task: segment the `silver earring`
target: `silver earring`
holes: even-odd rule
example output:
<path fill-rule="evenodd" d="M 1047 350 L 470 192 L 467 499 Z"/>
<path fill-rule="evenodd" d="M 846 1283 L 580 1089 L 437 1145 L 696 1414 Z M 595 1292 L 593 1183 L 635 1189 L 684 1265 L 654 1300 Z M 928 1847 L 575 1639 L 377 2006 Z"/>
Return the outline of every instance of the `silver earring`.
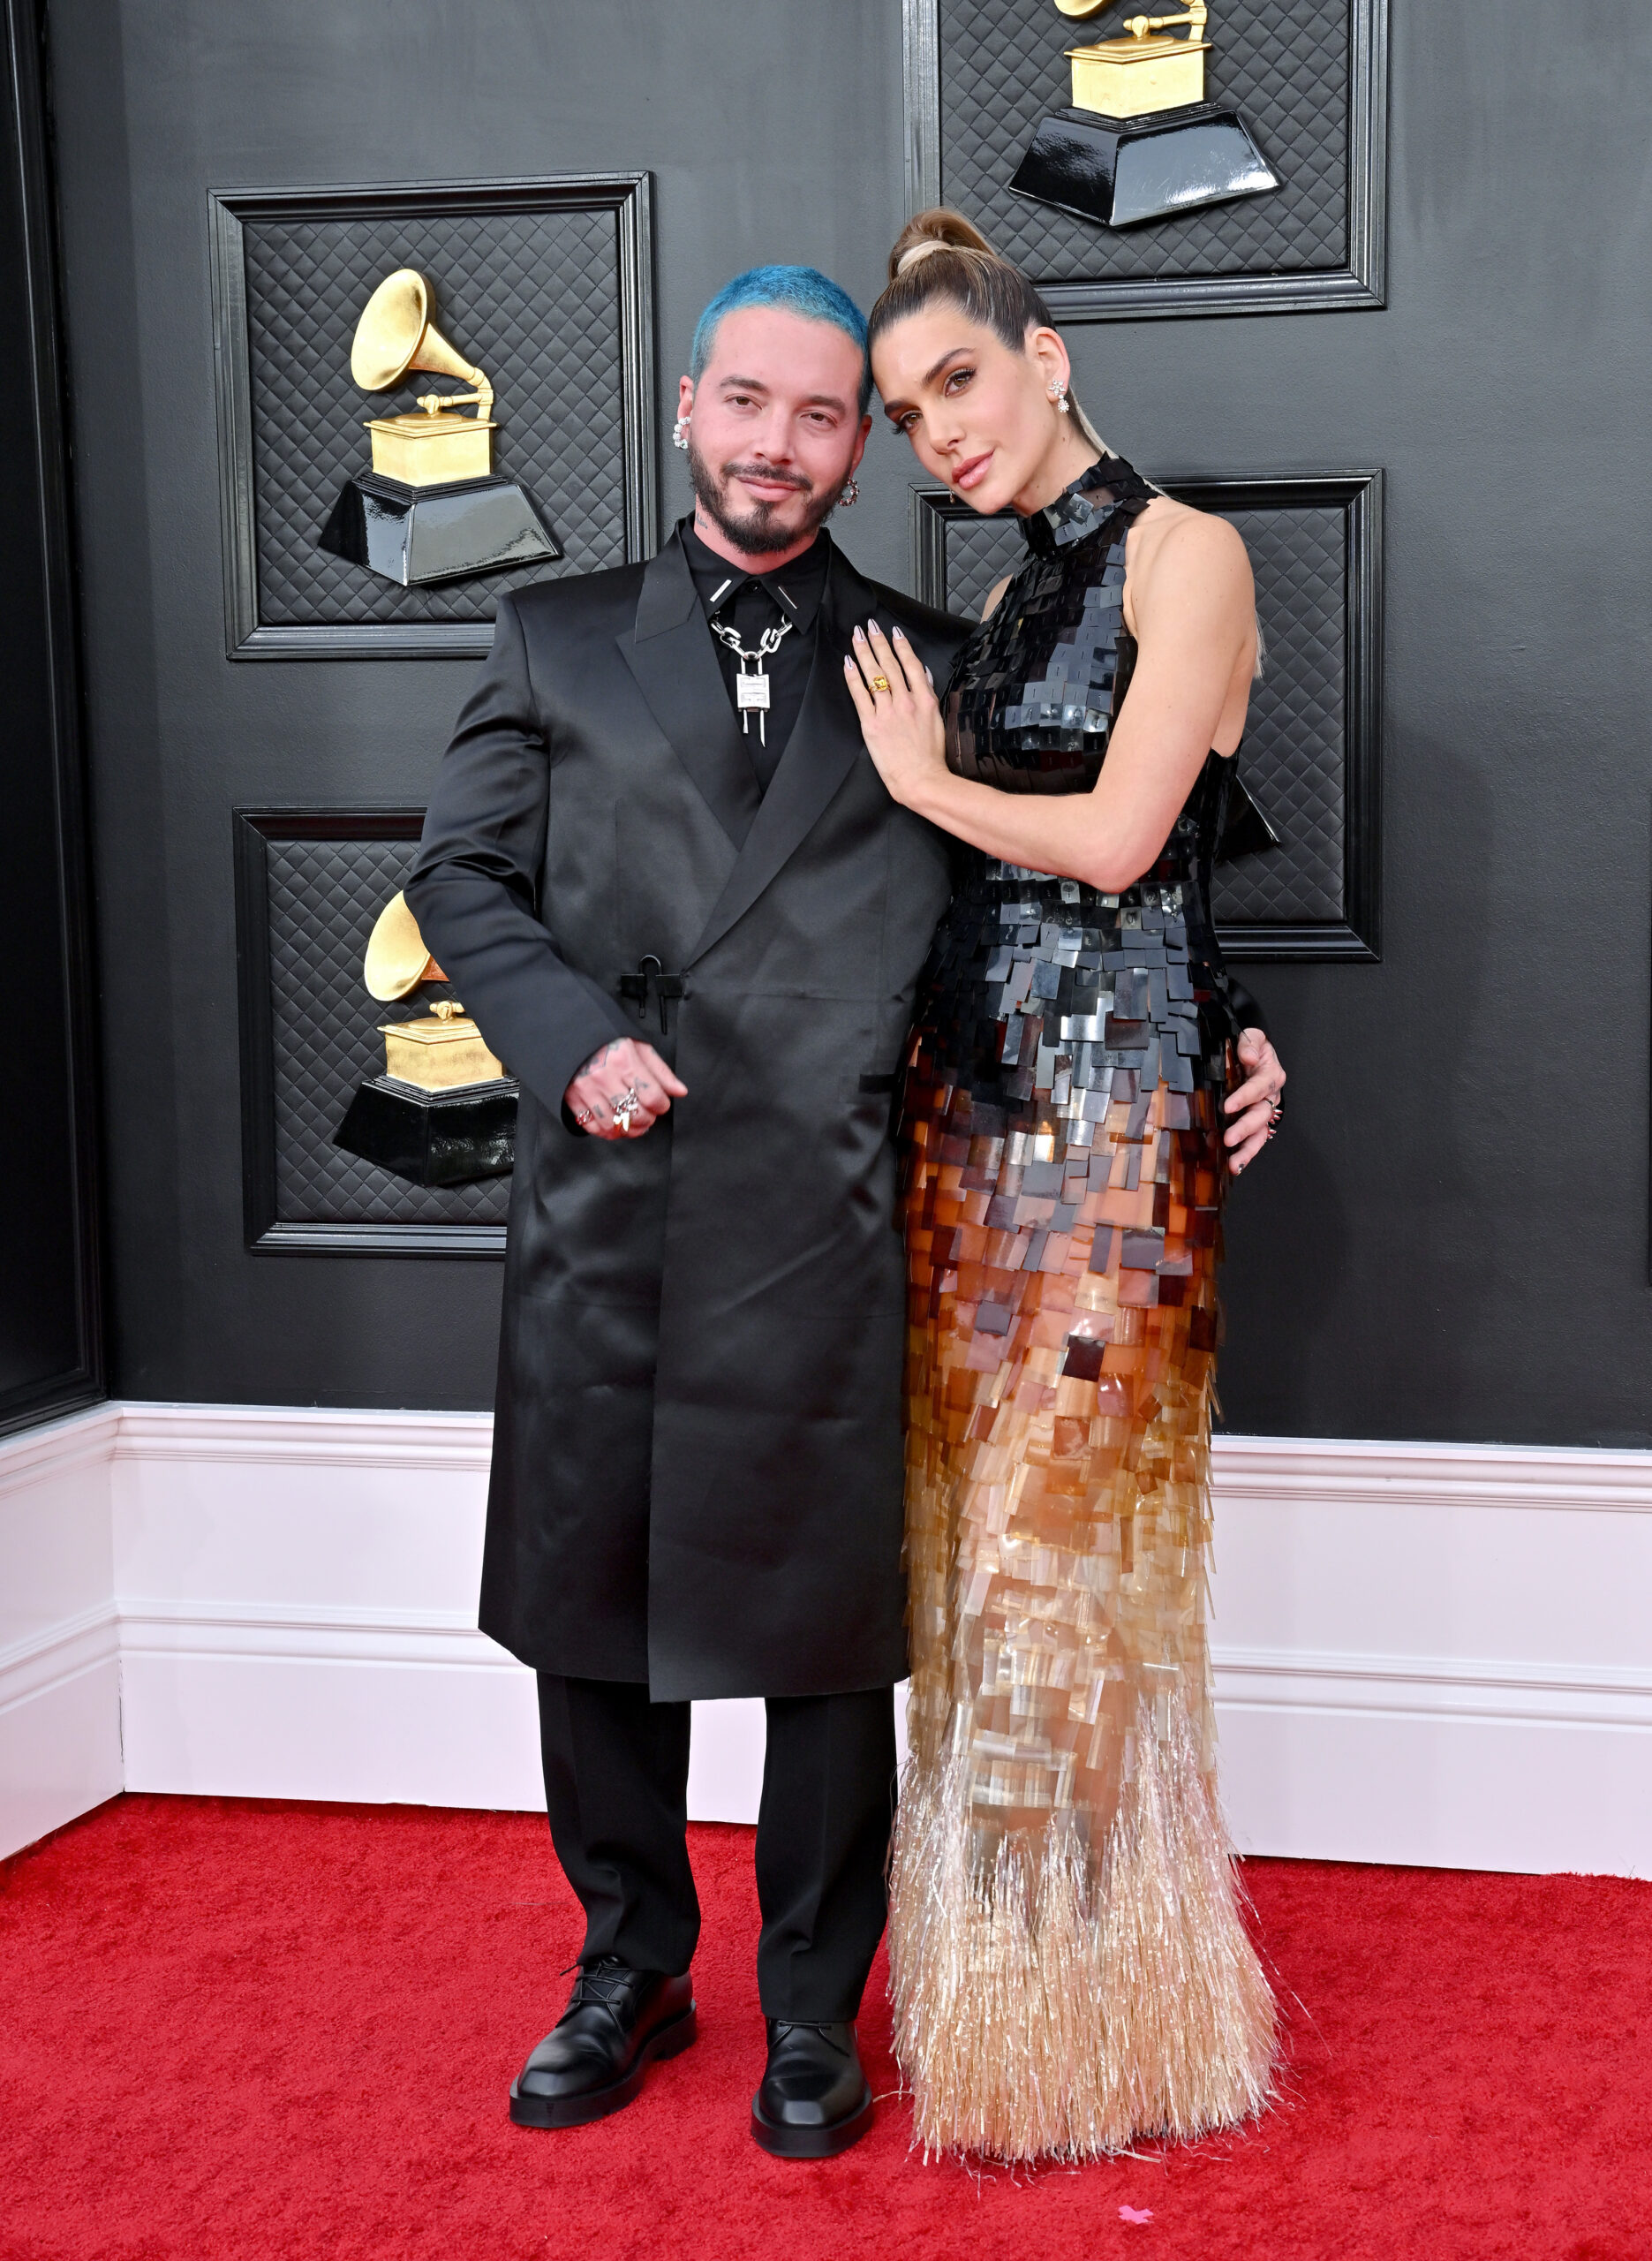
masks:
<path fill-rule="evenodd" d="M 851 473 L 841 492 L 835 507 L 841 509 L 852 507 L 859 499 L 858 480 Z"/>
<path fill-rule="evenodd" d="M 672 438 L 674 446 L 682 450 L 686 450 L 689 445 L 687 416 L 680 413 L 677 417 L 674 425 Z"/>
<path fill-rule="evenodd" d="M 1067 385 L 1064 382 L 1058 382 L 1049 388 L 1050 396 L 1060 413 L 1065 414 L 1071 413 L 1067 396 Z"/>

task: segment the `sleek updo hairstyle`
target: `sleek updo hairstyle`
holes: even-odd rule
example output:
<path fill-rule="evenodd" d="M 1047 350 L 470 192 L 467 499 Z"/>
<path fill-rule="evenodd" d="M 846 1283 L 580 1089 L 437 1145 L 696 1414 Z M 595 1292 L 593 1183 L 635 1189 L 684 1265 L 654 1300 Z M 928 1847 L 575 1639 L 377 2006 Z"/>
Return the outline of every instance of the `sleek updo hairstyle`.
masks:
<path fill-rule="evenodd" d="M 868 318 L 868 356 L 883 333 L 937 299 L 950 301 L 976 324 L 991 329 L 1012 352 L 1023 352 L 1030 327 L 1057 327 L 1037 287 L 1015 265 L 994 252 L 973 224 L 953 209 L 936 208 L 917 214 L 903 228 L 888 257 L 888 280 Z M 1102 454 L 1111 453 L 1069 390 L 1068 405 L 1080 431 Z"/>

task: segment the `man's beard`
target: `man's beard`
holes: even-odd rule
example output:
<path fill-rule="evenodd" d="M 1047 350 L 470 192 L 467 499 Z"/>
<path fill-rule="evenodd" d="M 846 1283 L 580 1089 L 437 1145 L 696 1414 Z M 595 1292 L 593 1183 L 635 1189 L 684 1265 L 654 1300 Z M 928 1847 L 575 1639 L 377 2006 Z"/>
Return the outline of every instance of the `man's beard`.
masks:
<path fill-rule="evenodd" d="M 791 480 L 793 475 L 735 462 L 723 465 L 720 484 L 696 446 L 690 434 L 688 450 L 689 472 L 697 499 L 725 537 L 743 555 L 759 556 L 788 548 L 812 535 L 836 503 L 838 495 L 818 495 L 802 480 L 796 480 L 796 491 L 809 498 L 800 521 L 788 523 L 779 517 L 788 506 L 786 501 L 753 502 L 746 512 L 738 515 L 731 506 L 728 490 L 735 474 L 742 473 L 770 479 Z"/>

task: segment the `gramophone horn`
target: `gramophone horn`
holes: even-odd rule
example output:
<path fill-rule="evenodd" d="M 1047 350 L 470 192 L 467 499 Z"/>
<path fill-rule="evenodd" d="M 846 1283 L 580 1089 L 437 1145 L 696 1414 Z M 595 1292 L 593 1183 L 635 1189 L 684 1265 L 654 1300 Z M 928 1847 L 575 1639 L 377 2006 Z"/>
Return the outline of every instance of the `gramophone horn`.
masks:
<path fill-rule="evenodd" d="M 399 1000 L 424 980 L 445 981 L 448 978 L 428 951 L 403 893 L 394 895 L 377 919 L 367 946 L 364 967 L 365 985 L 370 995 L 381 1002 Z"/>
<path fill-rule="evenodd" d="M 430 397 L 443 405 L 453 400 L 473 398 L 485 405 L 492 403 L 494 391 L 483 373 L 466 360 L 441 333 L 430 317 L 430 291 L 425 278 L 414 269 L 393 272 L 373 292 L 359 319 L 353 341 L 351 367 L 353 380 L 363 391 L 386 391 L 396 386 L 410 370 L 425 370 L 458 377 L 476 389 L 471 395 Z"/>

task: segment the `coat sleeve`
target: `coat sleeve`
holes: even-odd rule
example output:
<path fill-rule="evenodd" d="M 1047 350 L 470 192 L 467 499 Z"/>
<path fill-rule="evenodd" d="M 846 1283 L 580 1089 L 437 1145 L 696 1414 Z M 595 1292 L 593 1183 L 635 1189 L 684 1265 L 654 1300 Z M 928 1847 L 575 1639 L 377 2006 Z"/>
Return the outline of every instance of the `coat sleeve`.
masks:
<path fill-rule="evenodd" d="M 1229 1000 L 1241 1028 L 1257 1027 L 1267 1036 L 1268 1026 L 1264 1010 L 1256 996 L 1230 972 L 1228 976 Z"/>
<path fill-rule="evenodd" d="M 463 709 L 440 771 L 406 896 L 426 943 L 497 1056 L 571 1132 L 574 1127 L 562 1109 L 563 1093 L 585 1059 L 612 1039 L 634 1034 L 617 1002 L 564 962 L 537 912 L 538 881 L 543 861 L 552 754 L 533 695 L 524 631 L 514 599 L 507 594 L 499 603 L 493 649 Z"/>

